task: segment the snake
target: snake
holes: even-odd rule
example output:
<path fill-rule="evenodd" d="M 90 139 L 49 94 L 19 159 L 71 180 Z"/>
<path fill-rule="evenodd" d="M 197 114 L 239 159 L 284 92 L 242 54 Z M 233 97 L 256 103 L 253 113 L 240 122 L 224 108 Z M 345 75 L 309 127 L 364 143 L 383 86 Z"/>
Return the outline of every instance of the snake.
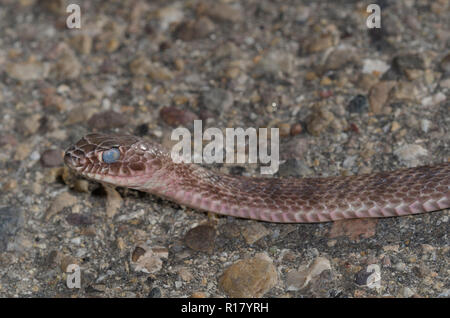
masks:
<path fill-rule="evenodd" d="M 153 194 L 162 198 L 193 209 L 242 218 L 281 223 L 313 223 L 358 218 L 371 218 L 403 216 L 446 209 L 450 207 L 450 163 L 446 162 L 432 165 L 358 175 L 296 178 L 256 177 L 224 174 L 193 163 L 175 163 L 169 151 L 160 144 L 137 136 L 122 134 L 91 133 L 85 136 L 65 151 L 64 163 L 77 174 L 100 183 L 129 188 Z"/>

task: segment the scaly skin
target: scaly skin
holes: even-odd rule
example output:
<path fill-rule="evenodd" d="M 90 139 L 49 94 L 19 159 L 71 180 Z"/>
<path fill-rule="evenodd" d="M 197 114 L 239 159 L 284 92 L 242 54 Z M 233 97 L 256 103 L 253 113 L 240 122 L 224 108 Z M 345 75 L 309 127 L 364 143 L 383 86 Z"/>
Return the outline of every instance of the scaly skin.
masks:
<path fill-rule="evenodd" d="M 169 154 L 162 146 L 134 136 L 124 135 L 90 134 L 83 138 L 74 145 L 67 149 L 64 159 L 67 166 L 83 176 L 96 181 L 145 191 L 192 208 L 226 215 L 272 222 L 291 223 L 306 223 L 331 221 L 340 219 L 399 216 L 440 210 L 450 208 L 450 162 L 441 164 L 366 175 L 319 178 L 288 178 L 284 179 L 266 178 L 255 178 L 226 175 L 203 168 L 194 164 L 174 163 Z M 120 160 L 111 164 L 103 163 L 102 152 L 117 147 L 120 151 Z"/>

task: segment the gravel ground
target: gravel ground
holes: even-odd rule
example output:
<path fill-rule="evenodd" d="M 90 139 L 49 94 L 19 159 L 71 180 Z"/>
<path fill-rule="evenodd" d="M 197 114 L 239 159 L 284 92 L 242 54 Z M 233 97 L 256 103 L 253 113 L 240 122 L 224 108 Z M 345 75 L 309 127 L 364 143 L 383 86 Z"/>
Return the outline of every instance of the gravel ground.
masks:
<path fill-rule="evenodd" d="M 365 1 L 197 1 L 71 1 L 81 4 L 81 29 L 66 28 L 66 1 L 0 0 L 0 292 L 1 297 L 385 297 L 450 297 L 449 210 L 407 217 L 314 224 L 275 224 L 207 215 L 134 190 L 106 188 L 73 175 L 62 166 L 62 151 L 89 131 L 129 132 L 171 146 L 170 132 L 179 125 L 192 129 L 192 119 L 203 119 L 203 127 L 279 127 L 281 167 L 274 177 L 357 174 L 449 161 L 450 157 L 450 57 L 449 0 L 381 1 L 381 29 L 367 29 Z M 233 174 L 259 176 L 259 165 L 228 165 L 216 164 L 210 168 Z M 77 264 L 81 270 L 81 288 L 68 288 L 66 281 L 69 264 Z"/>

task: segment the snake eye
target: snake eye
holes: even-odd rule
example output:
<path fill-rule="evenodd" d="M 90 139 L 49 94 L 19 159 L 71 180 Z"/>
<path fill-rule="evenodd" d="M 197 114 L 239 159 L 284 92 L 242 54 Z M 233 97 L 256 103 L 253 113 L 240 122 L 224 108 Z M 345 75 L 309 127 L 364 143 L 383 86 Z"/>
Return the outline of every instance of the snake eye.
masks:
<path fill-rule="evenodd" d="M 107 150 L 102 153 L 102 161 L 105 163 L 110 164 L 115 162 L 119 159 L 120 155 L 120 153 L 119 149 L 115 148 L 110 148 L 112 149 Z"/>

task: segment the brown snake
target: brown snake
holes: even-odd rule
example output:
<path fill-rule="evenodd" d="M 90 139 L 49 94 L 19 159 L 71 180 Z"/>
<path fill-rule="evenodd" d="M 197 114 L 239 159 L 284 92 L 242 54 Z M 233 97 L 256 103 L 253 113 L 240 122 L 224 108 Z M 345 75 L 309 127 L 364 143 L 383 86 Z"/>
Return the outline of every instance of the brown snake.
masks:
<path fill-rule="evenodd" d="M 169 152 L 163 149 L 161 145 L 146 141 L 138 137 L 126 135 L 89 134 L 66 150 L 64 160 L 67 166 L 83 176 L 100 182 L 145 191 L 192 208 L 232 216 L 274 222 L 292 223 L 323 222 L 342 219 L 397 216 L 435 211 L 450 208 L 450 163 L 443 163 L 433 166 L 425 166 L 366 175 L 317 178 L 256 178 L 226 175 L 206 169 L 194 164 L 174 163 Z"/>

